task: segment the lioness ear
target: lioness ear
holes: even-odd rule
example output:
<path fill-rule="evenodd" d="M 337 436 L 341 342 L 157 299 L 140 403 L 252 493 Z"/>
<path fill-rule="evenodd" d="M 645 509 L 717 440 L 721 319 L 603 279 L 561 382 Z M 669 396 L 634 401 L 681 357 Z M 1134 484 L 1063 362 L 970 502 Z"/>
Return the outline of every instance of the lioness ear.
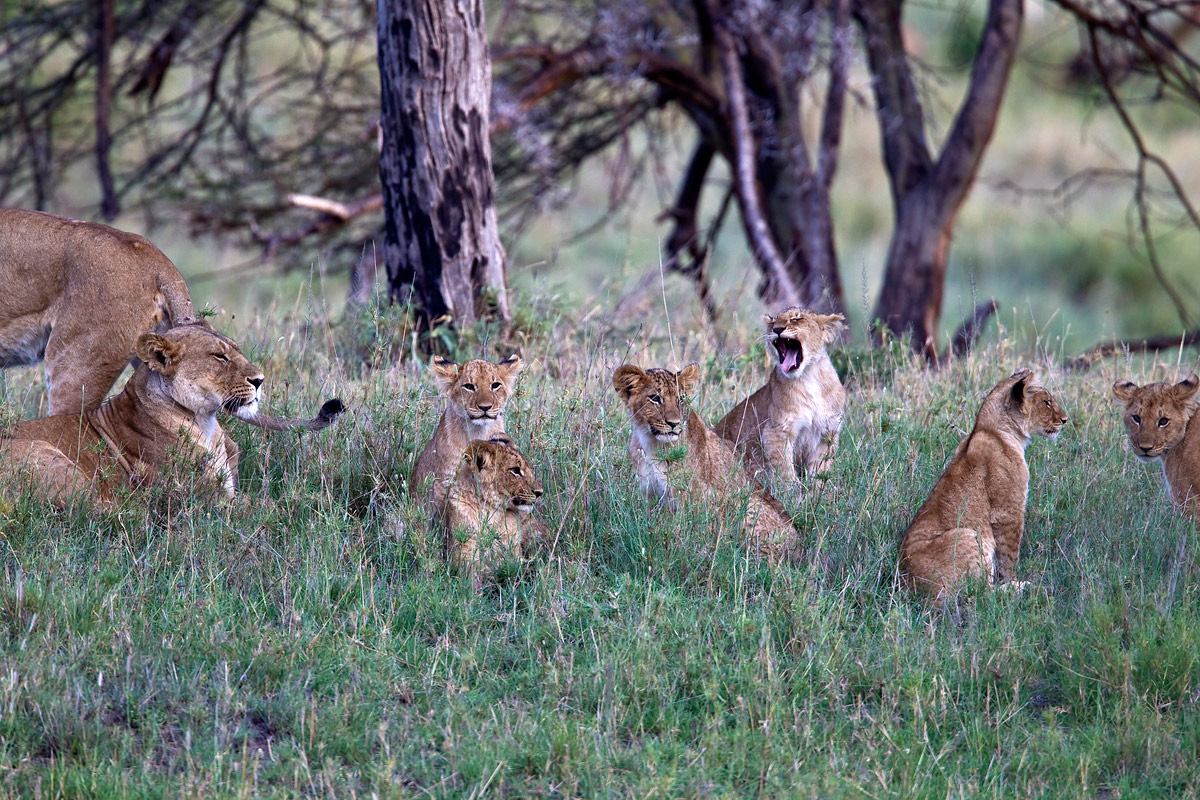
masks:
<path fill-rule="evenodd" d="M 1112 389 L 1114 396 L 1123 402 L 1128 403 L 1132 398 L 1134 392 L 1138 389 L 1137 385 L 1129 381 L 1116 381 L 1113 385 Z"/>
<path fill-rule="evenodd" d="M 1176 384 L 1171 390 L 1178 402 L 1186 402 L 1192 398 L 1200 387 L 1200 376 L 1193 374 Z"/>
<path fill-rule="evenodd" d="M 683 368 L 677 375 L 677 379 L 680 390 L 682 394 L 690 394 L 698 383 L 700 375 L 699 366 L 695 363 L 691 363 Z"/>
<path fill-rule="evenodd" d="M 440 356 L 434 356 L 431 360 L 430 368 L 434 375 L 435 381 L 442 391 L 447 391 L 453 386 L 457 379 L 459 371 L 457 366 L 452 362 Z"/>
<path fill-rule="evenodd" d="M 161 335 L 151 333 L 147 333 L 140 336 L 135 345 L 135 355 L 152 371 L 168 376 L 173 374 L 184 351 L 184 344 L 176 343 Z"/>
<path fill-rule="evenodd" d="M 646 378 L 646 373 L 636 366 L 630 365 L 623 365 L 615 371 L 612 378 L 614 389 L 622 399 L 628 401 L 642 386 Z"/>
<path fill-rule="evenodd" d="M 832 343 L 840 331 L 845 327 L 844 323 L 845 317 L 841 314 L 830 314 L 828 315 L 815 315 L 814 319 L 822 330 L 822 341 L 826 344 Z"/>
<path fill-rule="evenodd" d="M 511 382 L 517 377 L 523 368 L 523 363 L 520 357 L 515 354 L 511 354 L 497 365 L 505 377 L 507 381 Z"/>

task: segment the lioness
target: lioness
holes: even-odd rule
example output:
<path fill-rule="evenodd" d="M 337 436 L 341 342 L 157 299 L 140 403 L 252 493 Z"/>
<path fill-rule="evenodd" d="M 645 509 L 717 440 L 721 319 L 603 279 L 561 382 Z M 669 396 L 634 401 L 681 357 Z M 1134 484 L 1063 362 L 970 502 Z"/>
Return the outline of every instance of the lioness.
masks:
<path fill-rule="evenodd" d="M 175 325 L 193 321 L 195 316 L 187 286 L 177 269 L 161 251 L 143 237 L 101 225 L 23 209 L 0 209 L 0 368 L 34 364 L 44 359 L 50 415 L 73 414 L 99 405 L 132 356 L 138 335 L 145 332 L 161 333 Z"/>
<path fill-rule="evenodd" d="M 678 373 L 659 368 L 646 370 L 630 365 L 621 366 L 613 374 L 613 386 L 630 413 L 633 430 L 628 450 L 640 486 L 649 496 L 677 509 L 682 501 L 727 503 L 746 493 L 747 499 L 742 527 L 743 536 L 756 545 L 761 554 L 774 558 L 794 542 L 796 532 L 783 505 L 750 477 L 740 472 L 738 459 L 732 448 L 693 411 L 688 410 L 684 429 L 682 395 L 692 392 L 699 379 L 699 367 L 691 363 Z M 682 458 L 667 459 L 668 452 L 677 447 L 683 436 L 686 452 Z"/>
<path fill-rule="evenodd" d="M 827 469 L 837 446 L 847 396 L 825 349 L 843 327 L 844 316 L 837 314 L 825 315 L 797 308 L 789 308 L 774 316 L 764 315 L 770 352 L 776 364 L 766 384 L 740 403 L 715 425 L 716 432 L 734 446 L 754 474 L 766 469 L 782 487 L 792 485 L 800 473 L 820 473 Z"/>
<path fill-rule="evenodd" d="M 343 408 L 339 400 L 328 401 L 314 420 L 280 420 L 256 413 L 264 376 L 240 351 L 234 342 L 201 324 L 179 326 L 161 334 L 146 333 L 136 339 L 135 352 L 141 362 L 121 392 L 97 408 L 80 414 L 61 414 L 19 423 L 4 431 L 0 443 L 0 462 L 7 471 L 29 473 L 42 493 L 60 504 L 76 491 L 102 505 L 111 505 L 119 487 L 153 483 L 158 472 L 169 462 L 173 453 L 191 449 L 203 458 L 203 471 L 233 497 L 239 449 L 218 423 L 216 413 L 222 409 L 249 423 L 275 430 L 303 428 L 316 431 L 331 424 Z"/>
<path fill-rule="evenodd" d="M 1200 423 L 1195 422 L 1198 405 L 1194 399 L 1200 386 L 1200 377 L 1194 374 L 1177 384 L 1153 383 L 1140 387 L 1130 381 L 1117 381 L 1113 387 L 1114 395 L 1125 404 L 1123 419 L 1134 455 L 1141 461 L 1161 460 L 1168 491 L 1173 501 L 1188 511 L 1200 522 Z"/>
<path fill-rule="evenodd" d="M 528 546 L 535 537 L 545 538 L 545 526 L 529 512 L 544 491 L 528 461 L 507 436 L 498 436 L 488 440 L 471 442 L 460 459 L 454 478 L 448 487 L 442 520 L 447 556 L 478 582 L 478 567 L 508 557 L 519 557 L 522 547 Z"/>
<path fill-rule="evenodd" d="M 1030 477 L 1024 451 L 1033 434 L 1056 438 L 1067 418 L 1050 392 L 1034 382 L 1032 370 L 1022 369 L 997 384 L 984 399 L 972 432 L 959 443 L 943 474 L 910 525 L 901 544 L 899 566 L 904 583 L 938 601 L 971 576 L 985 578 L 990 585 L 1008 582 L 1019 554 Z"/>
<path fill-rule="evenodd" d="M 427 513 L 431 516 L 440 510 L 445 500 L 446 486 L 456 473 L 461 456 L 471 441 L 488 439 L 505 433 L 503 414 L 523 365 L 519 356 L 511 355 L 498 364 L 476 359 L 465 362 L 461 367 L 437 355 L 431 361 L 431 368 L 435 381 L 447 399 L 447 406 L 433 435 L 421 452 L 409 482 L 409 495 L 420 493 Z"/>

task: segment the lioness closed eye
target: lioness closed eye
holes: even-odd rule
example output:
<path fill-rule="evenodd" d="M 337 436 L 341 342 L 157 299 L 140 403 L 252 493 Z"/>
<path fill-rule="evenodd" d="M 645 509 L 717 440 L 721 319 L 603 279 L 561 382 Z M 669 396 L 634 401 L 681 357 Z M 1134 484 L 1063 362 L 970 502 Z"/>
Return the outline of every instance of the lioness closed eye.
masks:
<path fill-rule="evenodd" d="M 973 575 L 995 585 L 1009 581 L 1020 550 L 1029 477 L 1024 451 L 1032 435 L 1056 437 L 1067 418 L 1053 396 L 1035 381 L 1031 370 L 1022 369 L 997 384 L 983 400 L 973 431 L 959 443 L 944 472 L 909 527 L 900 546 L 900 570 L 904 583 L 935 600 L 943 598 Z"/>
<path fill-rule="evenodd" d="M 328 401 L 314 420 L 282 420 L 257 413 L 264 377 L 231 340 L 202 325 L 184 325 L 162 334 L 143 334 L 136 342 L 136 353 L 141 362 L 121 392 L 97 408 L 78 414 L 61 414 L 19 423 L 4 431 L 0 443 L 0 469 L 28 474 L 42 494 L 59 502 L 78 492 L 104 505 L 111 504 L 119 487 L 152 483 L 175 451 L 193 451 L 202 457 L 204 474 L 217 482 L 229 496 L 233 497 L 239 450 L 217 421 L 217 413 L 223 410 L 251 424 L 274 430 L 303 429 L 318 430 L 332 424 L 343 409 L 339 400 Z"/>

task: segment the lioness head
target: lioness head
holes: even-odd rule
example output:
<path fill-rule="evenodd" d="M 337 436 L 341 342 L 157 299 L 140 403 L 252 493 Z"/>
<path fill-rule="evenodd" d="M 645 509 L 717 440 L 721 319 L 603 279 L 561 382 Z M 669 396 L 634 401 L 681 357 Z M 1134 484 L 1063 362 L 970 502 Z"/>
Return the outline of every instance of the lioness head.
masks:
<path fill-rule="evenodd" d="M 1037 383 L 1033 371 L 1023 367 L 993 387 L 984 404 L 984 409 L 999 404 L 1002 413 L 1012 421 L 1025 437 L 1037 435 L 1055 439 L 1068 418 L 1054 396 L 1043 386 Z M 986 412 L 981 409 L 981 417 Z"/>
<path fill-rule="evenodd" d="M 1117 381 L 1113 386 L 1113 393 L 1125 406 L 1123 419 L 1134 455 L 1144 461 L 1155 459 L 1177 445 L 1184 437 L 1188 423 L 1196 410 L 1196 404 L 1191 402 L 1200 387 L 1200 377 L 1194 374 L 1177 384 L 1155 383 L 1140 386 L 1128 381 Z"/>
<path fill-rule="evenodd" d="M 666 369 L 656 368 L 644 370 L 632 365 L 621 366 L 613 374 L 613 387 L 630 412 L 636 434 L 641 433 L 659 442 L 669 443 L 678 441 L 683 430 L 683 409 L 682 396 L 691 392 L 699 382 L 699 368 L 693 362 L 677 373 Z"/>
<path fill-rule="evenodd" d="M 779 366 L 781 372 L 785 377 L 796 378 L 801 376 L 813 356 L 834 339 L 843 327 L 844 316 L 840 314 L 821 314 L 808 310 L 792 307 L 773 316 L 763 315 L 767 331 L 766 336 L 770 351 Z"/>
<path fill-rule="evenodd" d="M 497 364 L 478 359 L 468 361 L 460 366 L 442 357 L 434 357 L 430 365 L 437 384 L 450 403 L 462 410 L 472 423 L 486 425 L 503 415 L 507 401 L 514 391 L 517 378 L 523 366 L 521 359 L 514 354 Z"/>
<path fill-rule="evenodd" d="M 508 437 L 495 437 L 489 440 L 479 440 L 471 442 L 464 454 L 462 468 L 474 476 L 475 484 L 486 498 L 507 510 L 528 513 L 544 491 L 529 462 Z"/>
<path fill-rule="evenodd" d="M 189 324 L 173 328 L 161 334 L 149 333 L 140 336 L 135 347 L 135 354 L 150 371 L 160 376 L 167 392 L 174 401 L 198 416 L 211 416 L 223 408 L 231 414 L 253 413 L 257 410 L 264 374 L 247 359 L 233 341 L 204 325 Z"/>

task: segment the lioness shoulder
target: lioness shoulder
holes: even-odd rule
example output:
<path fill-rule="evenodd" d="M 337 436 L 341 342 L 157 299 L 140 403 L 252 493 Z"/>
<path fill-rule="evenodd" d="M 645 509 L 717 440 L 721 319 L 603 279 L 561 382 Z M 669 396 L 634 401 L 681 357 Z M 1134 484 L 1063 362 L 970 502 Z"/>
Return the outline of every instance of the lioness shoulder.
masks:
<path fill-rule="evenodd" d="M 908 528 L 900 547 L 899 571 L 905 584 L 935 600 L 945 597 L 972 576 L 994 584 L 1010 581 L 1020 550 L 1029 478 L 1025 449 L 1032 435 L 1056 437 L 1067 418 L 1051 393 L 1035 382 L 1032 371 L 1023 368 L 994 386 L 984 400 L 971 433 L 959 443 L 944 472 Z"/>
<path fill-rule="evenodd" d="M 143 237 L 101 225 L 28 210 L 0 208 L 0 368 L 32 364 L 44 359 L 50 414 L 76 414 L 99 405 L 130 360 L 139 334 L 162 331 L 196 319 L 188 290 L 180 273 L 163 253 Z"/>

